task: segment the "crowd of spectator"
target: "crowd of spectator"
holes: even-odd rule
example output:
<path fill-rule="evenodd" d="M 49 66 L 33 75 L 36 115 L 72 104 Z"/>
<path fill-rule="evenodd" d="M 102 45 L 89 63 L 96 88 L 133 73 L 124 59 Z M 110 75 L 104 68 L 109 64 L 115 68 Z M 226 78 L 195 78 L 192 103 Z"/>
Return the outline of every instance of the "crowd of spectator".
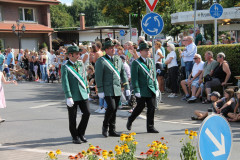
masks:
<path fill-rule="evenodd" d="M 180 45 L 185 48 L 183 50 L 179 49 L 179 57 L 176 55 L 174 43 L 166 42 L 166 49 L 163 46 L 161 41 L 155 41 L 155 45 L 153 47 L 151 41 L 145 41 L 145 37 L 140 36 L 137 45 L 130 41 L 129 41 L 121 45 L 120 41 L 114 40 L 115 48 L 115 55 L 119 55 L 123 62 L 125 71 L 131 85 L 131 68 L 132 62 L 140 57 L 138 50 L 139 43 L 147 43 L 152 48 L 149 52 L 149 58 L 154 58 L 158 84 L 161 94 L 170 93 L 167 97 L 172 98 L 179 97 L 181 89 L 184 93 L 182 100 L 191 103 L 197 102 L 199 99 L 204 104 L 209 103 L 213 103 L 213 108 L 216 113 L 222 113 L 225 117 L 230 117 L 233 121 L 240 118 L 232 115 L 231 113 L 237 113 L 237 109 L 233 107 L 230 110 L 226 105 L 229 106 L 230 101 L 236 105 L 239 98 L 231 99 L 234 96 L 227 90 L 224 91 L 225 100 L 221 99 L 219 93 L 213 94 L 212 90 L 216 87 L 221 87 L 225 88 L 231 75 L 230 69 L 224 53 L 217 53 L 217 60 L 214 60 L 212 51 L 207 51 L 204 56 L 205 63 L 202 59 L 201 55 L 197 53 L 197 45 L 202 45 L 202 37 L 200 32 L 197 28 L 195 40 L 193 37 L 193 30 L 189 30 L 189 35 L 180 34 Z M 42 83 L 56 80 L 60 81 L 61 75 L 61 67 L 68 59 L 66 52 L 67 52 L 67 47 L 61 46 L 57 51 L 51 50 L 49 53 L 46 47 L 37 52 L 21 49 L 19 54 L 15 58 L 11 48 L 6 49 L 5 52 L 0 54 L 0 68 L 7 80 L 23 80 L 36 81 Z M 105 113 L 107 106 L 105 100 L 97 97 L 98 93 L 95 81 L 95 64 L 98 58 L 106 54 L 100 42 L 95 42 L 91 46 L 85 45 L 79 46 L 81 53 L 81 58 L 86 68 L 87 79 L 91 90 L 90 96 L 90 100 L 99 101 L 99 108 L 94 112 Z M 132 98 L 132 96 L 126 97 L 123 90 L 121 100 L 121 105 L 129 105 Z M 196 111 L 195 114 L 198 116 L 191 119 L 202 119 L 206 116 L 206 112 Z M 225 105 L 218 105 L 219 101 L 225 104 Z M 178 64 L 178 58 L 180 61 Z M 168 54 L 166 55 L 167 50 Z"/>

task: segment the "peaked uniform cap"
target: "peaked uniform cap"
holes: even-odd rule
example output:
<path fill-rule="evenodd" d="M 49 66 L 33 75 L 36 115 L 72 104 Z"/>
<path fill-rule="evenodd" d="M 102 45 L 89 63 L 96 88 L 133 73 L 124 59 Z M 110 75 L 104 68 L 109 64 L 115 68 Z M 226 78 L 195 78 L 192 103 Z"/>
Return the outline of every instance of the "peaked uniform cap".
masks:
<path fill-rule="evenodd" d="M 70 46 L 69 48 L 68 46 L 67 53 L 67 54 L 72 53 L 79 52 L 80 51 L 78 46 Z"/>

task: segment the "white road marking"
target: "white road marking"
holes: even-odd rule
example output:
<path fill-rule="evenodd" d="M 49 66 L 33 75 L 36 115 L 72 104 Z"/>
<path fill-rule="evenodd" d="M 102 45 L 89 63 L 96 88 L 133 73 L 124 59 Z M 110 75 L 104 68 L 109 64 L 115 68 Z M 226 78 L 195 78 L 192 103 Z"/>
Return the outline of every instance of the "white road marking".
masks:
<path fill-rule="evenodd" d="M 13 150 L 23 151 L 37 153 L 43 153 L 50 152 L 50 150 L 36 149 L 27 148 L 19 147 L 4 146 L 0 146 L 0 150 L 2 147 L 2 149 Z M 75 155 L 77 153 L 74 153 L 62 152 L 61 155 L 67 156 L 71 155 Z"/>
<path fill-rule="evenodd" d="M 63 101 L 59 101 L 61 102 L 54 102 L 41 105 L 32 107 L 29 108 L 33 109 L 43 108 L 53 105 L 61 104 Z M 64 102 L 65 102 L 65 101 L 64 100 Z"/>
<path fill-rule="evenodd" d="M 157 121 L 165 123 L 177 124 L 188 125 L 200 126 L 202 124 L 196 124 L 184 122 L 176 121 L 167 121 L 159 120 L 155 119 L 155 121 Z M 146 116 L 142 115 L 139 115 L 138 118 L 142 119 L 146 119 Z"/>

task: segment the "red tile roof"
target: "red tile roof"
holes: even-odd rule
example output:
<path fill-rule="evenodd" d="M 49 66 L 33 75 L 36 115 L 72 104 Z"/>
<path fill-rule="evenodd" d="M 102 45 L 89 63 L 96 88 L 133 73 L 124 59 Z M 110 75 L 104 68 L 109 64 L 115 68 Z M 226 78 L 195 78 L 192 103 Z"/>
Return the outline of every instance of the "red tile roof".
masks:
<path fill-rule="evenodd" d="M 53 32 L 53 29 L 43 25 L 39 24 L 24 24 L 26 28 L 25 34 L 26 33 L 48 33 Z M 0 33 L 3 32 L 12 32 L 12 27 L 13 23 L 0 23 Z M 23 24 L 20 24 L 20 29 L 22 25 Z M 17 25 L 15 24 L 14 24 L 15 26 Z M 17 31 L 17 28 L 16 29 Z"/>
<path fill-rule="evenodd" d="M 28 4 L 45 5 L 55 5 L 60 3 L 60 1 L 56 0 L 0 0 L 0 2 L 13 3 Z"/>

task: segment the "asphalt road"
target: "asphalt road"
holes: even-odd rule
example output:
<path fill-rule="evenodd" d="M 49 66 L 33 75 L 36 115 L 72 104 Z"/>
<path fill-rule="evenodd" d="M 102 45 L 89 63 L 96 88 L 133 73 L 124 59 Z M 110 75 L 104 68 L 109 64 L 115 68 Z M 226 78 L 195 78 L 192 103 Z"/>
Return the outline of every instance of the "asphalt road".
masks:
<path fill-rule="evenodd" d="M 86 133 L 89 143 L 77 145 L 71 143 L 71 139 L 68 127 L 68 118 L 66 106 L 64 102 L 64 96 L 61 88 L 61 84 L 55 83 L 51 84 L 43 84 L 32 82 L 22 82 L 18 86 L 10 85 L 4 86 L 7 105 L 7 109 L 0 109 L 0 116 L 6 119 L 6 122 L 0 124 L 0 160 L 26 160 L 45 159 L 45 152 L 53 151 L 60 149 L 64 153 L 58 158 L 62 159 L 66 159 L 70 154 L 74 155 L 83 150 L 87 149 L 89 144 L 98 145 L 102 148 L 108 150 L 113 150 L 115 145 L 118 144 L 119 138 L 112 138 L 114 137 L 104 138 L 101 134 L 101 129 L 104 114 L 97 114 L 93 112 L 97 108 L 97 104 L 91 103 L 91 115 L 88 127 Z M 136 141 L 138 141 L 137 154 L 138 155 L 143 151 L 147 151 L 147 145 L 153 141 L 158 140 L 163 136 L 168 141 L 169 151 L 169 158 L 172 160 L 179 160 L 180 149 L 181 145 L 180 140 L 185 136 L 184 131 L 186 128 L 191 130 L 198 131 L 202 121 L 191 121 L 190 118 L 192 116 L 195 109 L 206 110 L 210 105 L 204 105 L 200 103 L 190 104 L 181 101 L 180 98 L 171 99 L 164 95 L 162 104 L 158 106 L 159 110 L 156 111 L 155 118 L 155 128 L 159 130 L 160 134 L 150 134 L 146 133 L 146 118 L 144 112 L 133 124 L 132 131 L 137 132 Z M 238 150 L 240 147 L 240 130 L 239 123 L 231 123 L 233 138 L 233 145 L 230 160 L 239 160 L 239 154 Z M 126 110 L 119 110 L 117 120 L 117 132 L 129 133 L 126 128 L 127 117 L 130 115 Z M 78 119 L 82 116 L 79 114 Z"/>

